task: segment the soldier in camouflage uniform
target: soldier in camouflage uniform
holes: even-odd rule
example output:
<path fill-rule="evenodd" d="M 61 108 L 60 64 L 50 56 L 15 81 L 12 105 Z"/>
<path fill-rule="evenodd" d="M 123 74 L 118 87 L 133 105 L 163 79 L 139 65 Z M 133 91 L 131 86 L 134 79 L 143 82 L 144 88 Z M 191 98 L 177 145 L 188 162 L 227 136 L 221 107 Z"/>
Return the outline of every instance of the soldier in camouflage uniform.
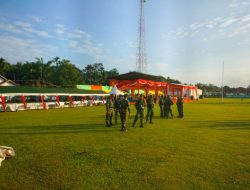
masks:
<path fill-rule="evenodd" d="M 111 93 L 110 97 L 107 98 L 106 105 L 106 126 L 109 127 L 112 125 L 114 124 L 112 124 L 112 120 L 114 109 L 114 101 L 113 96 Z"/>
<path fill-rule="evenodd" d="M 164 108 L 163 110 L 164 100 L 163 96 L 162 94 L 159 98 L 159 102 L 160 112 L 160 116 L 163 117 L 164 117 Z"/>
<path fill-rule="evenodd" d="M 178 96 L 176 106 L 177 104 L 178 116 L 179 118 L 183 118 L 184 117 L 183 110 L 183 98 L 180 96 Z"/>
<path fill-rule="evenodd" d="M 118 95 L 120 96 L 115 96 L 114 101 L 114 105 L 115 119 L 115 124 L 117 124 L 118 116 L 118 115 L 120 112 L 120 102 L 122 95 Z"/>
<path fill-rule="evenodd" d="M 171 99 L 169 95 L 164 99 L 164 117 L 165 117 L 169 118 L 169 113 L 171 116 L 172 119 L 173 117 L 173 115 L 171 107 L 173 105 L 173 101 Z"/>
<path fill-rule="evenodd" d="M 147 109 L 146 122 L 147 124 L 149 117 L 150 119 L 150 123 L 152 123 L 152 119 L 154 114 L 154 109 L 153 111 L 154 105 L 154 100 L 152 95 L 149 95 L 147 99 Z"/>
<path fill-rule="evenodd" d="M 144 111 L 145 105 L 146 107 L 146 101 L 145 103 L 144 96 L 142 95 L 140 95 L 139 99 L 136 101 L 135 106 L 135 107 L 137 111 L 133 124 L 133 128 L 135 124 L 138 119 L 139 116 L 140 118 L 140 127 L 143 127 Z"/>
<path fill-rule="evenodd" d="M 120 114 L 122 126 L 121 131 L 126 131 L 126 125 L 127 117 L 128 117 L 127 113 L 128 111 L 130 115 L 129 101 L 128 103 L 127 97 L 127 93 L 126 95 L 125 93 L 124 98 L 121 98 L 119 104 L 120 102 Z"/>

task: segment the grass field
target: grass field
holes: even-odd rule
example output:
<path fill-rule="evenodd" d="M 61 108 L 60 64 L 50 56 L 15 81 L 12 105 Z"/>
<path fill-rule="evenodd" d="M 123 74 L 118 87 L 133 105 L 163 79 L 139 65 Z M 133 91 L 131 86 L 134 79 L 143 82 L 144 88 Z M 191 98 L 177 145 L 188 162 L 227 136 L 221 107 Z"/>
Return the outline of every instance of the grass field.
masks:
<path fill-rule="evenodd" d="M 243 189 L 250 189 L 250 99 L 226 99 L 223 105 L 219 99 L 205 99 L 198 102 L 184 104 L 184 119 L 160 119 L 158 106 L 155 107 L 155 114 L 154 123 L 146 125 L 145 128 L 139 128 L 139 122 L 135 128 L 131 127 L 135 111 L 133 106 L 131 117 L 128 122 L 128 131 L 124 133 L 120 132 L 120 126 L 114 126 L 107 129 L 104 124 L 104 107 L 89 107 L 57 109 L 42 111 L 22 111 L 14 113 L 0 113 L 0 145 L 11 146 L 16 150 L 16 157 L 3 161 L 0 170 L 0 189 L 49 189 L 53 190 L 60 189 L 129 189 L 133 190 L 162 189 L 224 189 L 228 190 Z M 175 105 L 172 109 L 177 116 Z"/>

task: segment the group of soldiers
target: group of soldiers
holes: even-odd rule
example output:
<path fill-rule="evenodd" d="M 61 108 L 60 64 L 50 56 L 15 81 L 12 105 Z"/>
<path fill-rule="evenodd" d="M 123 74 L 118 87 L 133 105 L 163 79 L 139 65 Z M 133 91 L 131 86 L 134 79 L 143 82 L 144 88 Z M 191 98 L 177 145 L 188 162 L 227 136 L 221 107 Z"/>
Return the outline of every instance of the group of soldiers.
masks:
<path fill-rule="evenodd" d="M 107 98 L 106 105 L 106 126 L 109 127 L 113 125 L 112 120 L 114 114 L 115 120 L 115 124 L 117 124 L 117 121 L 120 114 L 121 124 L 122 126 L 121 131 L 126 131 L 126 122 L 129 115 L 130 117 L 130 109 L 129 105 L 128 96 L 127 94 L 117 96 L 112 94 Z M 140 120 L 140 127 L 143 127 L 144 121 L 144 111 L 147 106 L 147 111 L 145 124 L 149 123 L 153 123 L 152 121 L 154 114 L 154 106 L 156 101 L 152 94 L 150 95 L 146 98 L 141 94 L 135 103 L 136 113 L 132 126 L 134 127 L 139 118 Z M 162 118 L 173 118 L 172 105 L 174 104 L 170 96 L 160 96 L 159 99 L 160 114 Z M 177 117 L 182 118 L 184 117 L 183 112 L 183 99 L 180 95 L 177 99 L 177 103 L 176 103 L 179 116 Z"/>

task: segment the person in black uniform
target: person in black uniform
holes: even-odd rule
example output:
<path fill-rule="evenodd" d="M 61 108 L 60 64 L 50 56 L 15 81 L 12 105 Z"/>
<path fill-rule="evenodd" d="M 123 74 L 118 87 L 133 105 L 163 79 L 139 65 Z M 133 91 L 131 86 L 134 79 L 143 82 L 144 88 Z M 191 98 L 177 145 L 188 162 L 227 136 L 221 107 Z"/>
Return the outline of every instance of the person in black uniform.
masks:
<path fill-rule="evenodd" d="M 121 98 L 119 102 L 120 104 L 120 112 L 121 122 L 122 126 L 121 131 L 125 131 L 127 130 L 126 127 L 126 123 L 128 115 L 128 113 L 130 114 L 129 102 L 128 101 L 127 97 L 128 97 L 126 93 L 123 98 Z"/>
<path fill-rule="evenodd" d="M 133 126 L 134 128 L 134 126 L 140 116 L 140 127 L 143 127 L 144 111 L 144 109 L 146 105 L 146 103 L 144 99 L 144 96 L 141 94 L 138 100 L 136 101 L 135 106 L 137 113 L 136 111 L 136 115 L 134 119 Z"/>

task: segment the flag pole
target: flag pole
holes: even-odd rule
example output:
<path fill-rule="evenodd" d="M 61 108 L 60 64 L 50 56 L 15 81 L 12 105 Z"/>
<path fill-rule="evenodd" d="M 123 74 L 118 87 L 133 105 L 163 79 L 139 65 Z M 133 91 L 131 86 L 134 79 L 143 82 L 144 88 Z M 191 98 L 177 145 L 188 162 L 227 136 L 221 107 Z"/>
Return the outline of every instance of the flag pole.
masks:
<path fill-rule="evenodd" d="M 223 60 L 222 67 L 222 86 L 221 89 L 222 87 L 221 91 L 222 91 L 221 97 L 222 99 L 221 100 L 223 104 L 224 100 L 224 62 Z"/>

